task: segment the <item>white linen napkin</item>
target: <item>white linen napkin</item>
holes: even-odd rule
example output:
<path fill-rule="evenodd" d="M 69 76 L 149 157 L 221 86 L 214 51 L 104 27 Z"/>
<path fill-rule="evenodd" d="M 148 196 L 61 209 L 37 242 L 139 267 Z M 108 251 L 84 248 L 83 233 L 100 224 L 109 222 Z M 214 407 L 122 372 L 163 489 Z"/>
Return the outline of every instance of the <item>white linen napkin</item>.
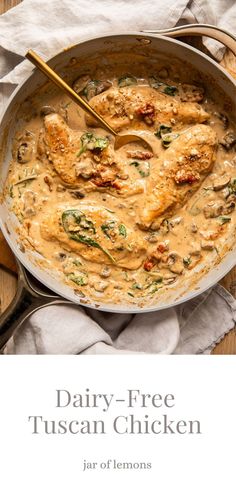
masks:
<path fill-rule="evenodd" d="M 8 343 L 5 349 L 5 354 L 111 354 L 123 353 L 192 354 L 209 353 L 216 343 L 220 341 L 229 330 L 233 328 L 236 321 L 236 300 L 219 285 L 188 302 L 171 309 L 144 314 L 131 315 L 106 313 L 79 307 L 75 305 L 55 305 L 38 311 L 25 323 Z"/>
<path fill-rule="evenodd" d="M 52 306 L 38 311 L 24 324 L 9 342 L 5 349 L 5 354 L 97 354 L 133 352 L 190 354 L 207 353 L 215 346 L 234 325 L 236 321 L 236 300 L 219 285 L 200 296 L 173 309 L 138 315 L 109 314 L 72 305 Z M 107 32 L 168 28 L 178 24 L 197 22 L 215 24 L 234 32 L 236 27 L 236 5 L 234 0 L 158 0 L 136 0 L 135 6 L 133 0 L 93 0 L 92 4 L 85 0 L 50 0 L 24 0 L 21 4 L 0 17 L 0 109 L 4 105 L 14 88 L 28 76 L 32 69 L 31 63 L 22 59 L 28 48 L 35 49 L 46 58 L 53 56 L 64 47 L 77 42 L 84 38 Z M 220 44 L 211 40 L 203 40 L 207 47 L 219 61 L 222 57 L 225 50 Z"/>

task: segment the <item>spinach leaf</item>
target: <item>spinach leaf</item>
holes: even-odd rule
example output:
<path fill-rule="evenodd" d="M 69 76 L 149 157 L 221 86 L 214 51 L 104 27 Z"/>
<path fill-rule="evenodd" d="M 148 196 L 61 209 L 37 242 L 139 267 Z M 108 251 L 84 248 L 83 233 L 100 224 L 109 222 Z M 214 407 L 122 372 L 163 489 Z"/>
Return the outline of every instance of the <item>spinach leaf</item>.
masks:
<path fill-rule="evenodd" d="M 176 133 L 172 133 L 172 127 L 170 126 L 166 126 L 165 124 L 161 124 L 159 127 L 159 129 L 153 134 L 157 137 L 162 140 L 162 144 L 165 148 L 169 147 L 170 143 L 180 135 Z"/>
<path fill-rule="evenodd" d="M 133 298 L 135 297 L 133 293 L 129 292 L 127 292 L 128 295 Z"/>
<path fill-rule="evenodd" d="M 13 190 L 13 185 L 10 185 L 9 190 L 9 195 L 12 199 L 14 197 Z"/>
<path fill-rule="evenodd" d="M 170 126 L 166 126 L 165 124 L 161 124 L 159 127 L 159 129 L 154 133 L 156 137 L 158 137 L 160 140 L 162 137 L 162 135 L 171 133 L 172 131 L 172 127 Z"/>
<path fill-rule="evenodd" d="M 101 228 L 105 235 L 110 239 L 111 239 L 111 232 L 109 231 L 113 231 L 115 227 L 115 222 L 111 220 L 112 221 L 109 221 L 101 225 Z"/>
<path fill-rule="evenodd" d="M 120 224 L 118 228 L 119 230 L 119 234 L 124 237 L 126 238 L 127 236 L 127 231 L 125 225 L 121 224 Z"/>
<path fill-rule="evenodd" d="M 82 265 L 82 264 L 78 259 L 74 259 L 72 263 L 76 266 L 78 267 Z"/>
<path fill-rule="evenodd" d="M 67 210 L 62 213 L 62 223 L 64 230 L 68 233 L 81 231 L 85 231 L 93 234 L 97 233 L 93 222 L 87 218 L 83 212 L 79 210 L 75 209 L 70 209 L 72 210 Z"/>
<path fill-rule="evenodd" d="M 109 145 L 109 141 L 107 137 L 98 137 L 93 134 L 94 133 L 88 132 L 82 135 L 80 139 L 82 144 L 82 145 L 78 153 L 77 152 L 77 157 L 78 157 L 84 152 L 87 150 L 91 150 L 100 151 L 104 150 Z"/>
<path fill-rule="evenodd" d="M 87 219 L 84 213 L 79 210 L 67 210 L 63 212 L 61 218 L 63 227 L 69 238 L 73 240 L 87 245 L 93 247 L 100 249 L 104 254 L 106 254 L 113 263 L 117 263 L 113 257 L 108 250 L 104 249 L 99 243 L 90 236 L 88 234 L 92 235 L 96 233 L 96 230 L 94 224 L 91 220 Z"/>
<path fill-rule="evenodd" d="M 231 221 L 231 217 L 225 216 L 219 216 L 219 217 L 218 219 L 221 224 L 222 225 Z"/>
<path fill-rule="evenodd" d="M 179 134 L 177 133 L 172 133 L 170 134 L 165 134 L 162 138 L 162 144 L 164 148 L 168 148 L 170 144 L 171 144 L 173 140 L 177 139 L 179 136 Z"/>
<path fill-rule="evenodd" d="M 134 282 L 131 287 L 131 289 L 143 290 L 141 289 L 143 289 L 142 285 L 138 284 L 140 283 Z"/>
<path fill-rule="evenodd" d="M 87 100 L 89 100 L 97 94 L 97 88 L 101 81 L 97 80 L 90 80 L 87 84 L 83 90 L 82 94 L 86 97 Z"/>
<path fill-rule="evenodd" d="M 164 89 L 164 93 L 171 96 L 175 96 L 178 90 L 179 89 L 175 86 L 169 86 L 167 85 Z"/>
<path fill-rule="evenodd" d="M 184 257 L 183 260 L 183 264 L 187 267 L 191 264 L 192 260 L 190 256 L 186 256 L 188 257 Z"/>
<path fill-rule="evenodd" d="M 141 176 L 142 177 L 146 177 L 150 175 L 150 163 L 146 161 L 144 162 L 143 162 L 134 161 L 130 163 L 130 166 L 133 166 L 138 169 L 137 170 Z"/>
<path fill-rule="evenodd" d="M 69 237 L 73 240 L 77 241 L 90 246 L 93 247 L 100 249 L 104 254 L 106 254 L 113 263 L 117 263 L 116 262 L 112 255 L 110 254 L 108 250 L 104 249 L 98 242 L 91 238 L 83 235 L 77 234 L 70 234 Z"/>
<path fill-rule="evenodd" d="M 232 178 L 234 179 L 231 179 L 231 181 L 228 187 L 229 187 L 230 194 L 236 194 L 236 178 Z"/>
<path fill-rule="evenodd" d="M 73 273 L 69 273 L 71 274 L 67 274 L 69 275 L 67 276 L 69 280 L 71 280 L 75 283 L 80 286 L 84 286 L 87 285 L 87 281 L 81 276 L 76 275 Z"/>
<path fill-rule="evenodd" d="M 151 287 L 151 291 L 150 289 L 149 294 L 153 294 L 159 290 L 163 285 L 162 286 L 163 279 L 162 277 L 158 277 L 158 278 L 152 281 L 149 287 Z"/>

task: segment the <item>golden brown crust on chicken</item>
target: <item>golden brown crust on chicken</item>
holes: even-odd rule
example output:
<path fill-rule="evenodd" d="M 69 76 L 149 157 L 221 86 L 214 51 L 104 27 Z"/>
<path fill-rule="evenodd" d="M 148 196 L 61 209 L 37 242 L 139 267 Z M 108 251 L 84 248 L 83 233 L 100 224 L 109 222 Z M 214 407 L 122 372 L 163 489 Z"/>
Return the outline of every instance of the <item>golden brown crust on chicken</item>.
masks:
<path fill-rule="evenodd" d="M 62 180 L 64 182 L 71 185 L 75 184 L 77 180 L 75 171 L 76 159 L 76 154 L 80 148 L 80 134 L 70 129 L 66 123 L 60 115 L 55 113 L 50 114 L 45 116 L 44 121 L 44 128 L 41 132 L 39 142 L 38 151 L 39 155 L 46 156 L 53 167 Z"/>
<path fill-rule="evenodd" d="M 145 245 L 142 239 L 137 239 L 137 237 L 127 225 L 124 225 L 117 215 L 113 215 L 104 208 L 95 204 L 81 203 L 70 205 L 60 205 L 53 210 L 44 220 L 41 225 L 41 235 L 45 240 L 52 241 L 56 241 L 69 250 L 80 255 L 86 260 L 99 263 L 114 264 L 129 269 L 136 269 L 141 265 L 146 253 Z M 80 223 L 78 220 L 79 216 L 81 219 Z M 76 215 L 76 222 L 74 219 Z"/>
<path fill-rule="evenodd" d="M 87 149 L 81 155 L 80 152 L 82 146 L 81 139 L 82 133 L 71 129 L 59 114 L 52 113 L 44 117 L 44 127 L 41 133 L 38 148 L 39 156 L 47 159 L 62 181 L 70 187 L 80 187 L 87 192 L 97 190 L 102 192 L 108 188 L 112 193 L 127 196 L 140 193 L 144 190 L 141 180 L 131 181 L 124 163 L 119 161 L 119 157 L 114 151 L 110 143 L 105 149 L 99 150 L 95 149 L 93 150 Z"/>
<path fill-rule="evenodd" d="M 190 102 L 182 102 L 175 99 L 174 97 L 163 94 L 148 86 L 128 86 L 123 88 L 113 87 L 102 93 L 92 98 L 89 103 L 100 115 L 104 117 L 111 126 L 117 131 L 133 127 L 142 129 L 151 128 L 157 129 L 160 124 L 168 124 L 177 129 L 181 128 L 187 124 L 201 123 L 206 122 L 209 116 L 198 103 Z M 87 115 L 86 120 L 87 124 L 91 126 L 97 125 L 95 120 Z"/>
<path fill-rule="evenodd" d="M 156 226 L 160 225 L 164 218 L 168 218 L 174 214 L 198 188 L 214 164 L 217 141 L 216 133 L 212 128 L 206 125 L 196 125 L 186 131 L 173 141 L 168 150 L 166 150 L 164 157 L 161 158 L 153 165 L 150 177 L 148 181 L 146 197 L 140 206 L 140 216 L 139 225 L 146 230 L 154 221 Z"/>

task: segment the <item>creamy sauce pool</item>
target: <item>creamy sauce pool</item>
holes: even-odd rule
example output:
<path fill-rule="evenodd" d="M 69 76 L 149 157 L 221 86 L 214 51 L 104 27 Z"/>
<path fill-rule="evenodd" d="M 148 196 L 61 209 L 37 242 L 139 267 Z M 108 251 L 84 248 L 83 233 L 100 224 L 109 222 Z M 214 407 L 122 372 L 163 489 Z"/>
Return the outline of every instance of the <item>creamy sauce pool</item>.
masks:
<path fill-rule="evenodd" d="M 19 236 L 22 247 L 39 252 L 45 267 L 58 275 L 80 295 L 99 302 L 143 305 L 153 303 L 173 284 L 177 285 L 192 276 L 198 266 L 208 269 L 224 255 L 226 242 L 235 235 L 236 176 L 235 129 L 232 123 L 215 102 L 211 101 L 201 86 L 173 81 L 166 68 L 162 67 L 158 74 L 139 77 L 131 73 L 115 77 L 114 73 L 99 74 L 100 80 L 90 74 L 84 74 L 75 81 L 74 88 L 96 108 L 119 133 L 131 129 L 147 137 L 152 147 L 152 153 L 136 142 L 114 151 L 113 138 L 100 128 L 64 95 L 58 93 L 36 100 L 33 114 L 16 135 L 13 144 L 13 156 L 5 192 L 11 199 L 11 207 L 19 220 Z"/>

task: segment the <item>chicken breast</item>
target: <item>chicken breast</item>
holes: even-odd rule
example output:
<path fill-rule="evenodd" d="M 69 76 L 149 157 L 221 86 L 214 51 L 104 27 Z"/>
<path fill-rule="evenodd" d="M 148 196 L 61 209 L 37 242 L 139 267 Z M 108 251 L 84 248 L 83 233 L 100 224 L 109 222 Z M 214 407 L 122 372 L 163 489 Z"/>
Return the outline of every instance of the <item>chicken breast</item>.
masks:
<path fill-rule="evenodd" d="M 155 227 L 158 228 L 164 219 L 168 218 L 175 214 L 177 209 L 181 207 L 199 187 L 206 176 L 212 168 L 214 163 L 217 144 L 217 137 L 215 131 L 209 126 L 200 124 L 192 127 L 183 133 L 171 143 L 170 147 L 166 150 L 164 155 L 153 164 L 147 187 L 147 192 L 145 197 L 139 205 L 139 224 L 141 228 L 146 229 L 150 227 L 155 219 Z"/>
<path fill-rule="evenodd" d="M 81 134 L 70 129 L 66 123 L 60 115 L 56 113 L 51 113 L 44 117 L 44 127 L 40 134 L 38 148 L 38 152 L 40 156 L 45 157 L 45 155 L 62 180 L 64 182 L 72 185 L 76 183 L 77 179 L 75 169 L 77 159 L 76 156 L 81 146 L 80 138 Z"/>
<path fill-rule="evenodd" d="M 188 102 L 182 102 L 171 96 L 159 92 L 148 86 L 129 86 L 121 88 L 112 87 L 106 91 L 92 98 L 89 102 L 92 107 L 117 131 L 134 127 L 142 129 L 150 128 L 157 129 L 160 124 L 165 124 L 172 125 L 175 129 L 179 129 L 188 124 L 201 123 L 206 122 L 209 116 L 198 103 Z M 86 121 L 88 125 L 92 126 L 96 125 L 96 121 L 88 115 L 86 115 Z"/>
<path fill-rule="evenodd" d="M 61 245 L 65 248 L 75 253 L 79 254 L 85 259 L 91 262 L 103 263 L 115 265 L 129 269 L 137 269 L 142 263 L 146 252 L 144 241 L 136 236 L 128 225 L 124 225 L 119 218 L 102 207 L 95 204 L 80 203 L 76 205 L 61 205 L 45 217 L 41 225 L 41 235 L 43 239 L 53 242 L 57 241 Z"/>
<path fill-rule="evenodd" d="M 144 192 L 144 185 L 142 180 L 133 180 L 130 169 L 118 153 L 114 153 L 114 150 L 108 138 L 104 135 L 104 131 L 99 129 L 96 135 L 90 132 L 83 133 L 71 129 L 59 114 L 52 113 L 44 117 L 44 127 L 39 138 L 38 152 L 41 157 L 48 160 L 62 181 L 64 183 L 71 187 L 80 187 L 83 191 L 88 192 L 96 190 L 102 192 L 106 189 L 110 190 L 112 194 L 119 195 L 126 197 Z"/>

